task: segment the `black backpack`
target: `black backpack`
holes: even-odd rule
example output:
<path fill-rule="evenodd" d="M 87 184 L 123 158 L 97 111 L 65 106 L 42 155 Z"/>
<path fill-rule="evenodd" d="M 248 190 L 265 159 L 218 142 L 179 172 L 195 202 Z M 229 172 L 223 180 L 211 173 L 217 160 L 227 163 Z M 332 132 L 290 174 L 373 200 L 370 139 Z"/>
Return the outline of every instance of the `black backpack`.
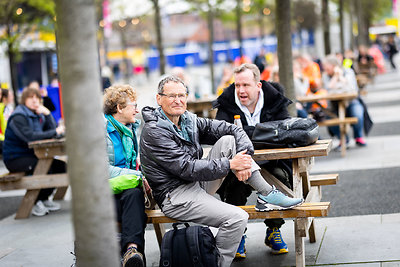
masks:
<path fill-rule="evenodd" d="M 185 227 L 178 229 L 178 225 L 183 223 L 173 223 L 173 229 L 164 234 L 161 247 L 160 267 L 214 267 L 218 267 L 219 253 L 214 236 L 208 227 L 202 226 L 191 226 L 187 223 L 184 223 Z"/>
<path fill-rule="evenodd" d="M 299 118 L 295 117 L 289 119 L 257 123 L 254 130 L 251 141 L 256 149 L 284 147 L 293 147 L 306 146 L 314 143 L 318 140 L 319 134 L 319 130 L 318 125 L 314 119 L 310 118 Z"/>

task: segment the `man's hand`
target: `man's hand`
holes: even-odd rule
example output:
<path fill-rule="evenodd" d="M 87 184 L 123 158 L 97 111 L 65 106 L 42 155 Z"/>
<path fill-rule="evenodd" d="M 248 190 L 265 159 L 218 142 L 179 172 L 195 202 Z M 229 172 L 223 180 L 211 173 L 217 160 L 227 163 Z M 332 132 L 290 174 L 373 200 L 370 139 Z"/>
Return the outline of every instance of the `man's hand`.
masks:
<path fill-rule="evenodd" d="M 63 125 L 59 125 L 56 129 L 57 136 L 58 135 L 63 135 L 65 132 L 65 126 Z"/>
<path fill-rule="evenodd" d="M 241 181 L 246 181 L 252 174 L 251 169 L 246 169 L 244 170 L 238 171 L 234 171 L 234 173 L 240 182 Z"/>
<path fill-rule="evenodd" d="M 46 116 L 50 114 L 50 112 L 47 108 L 42 105 L 41 105 L 36 109 L 35 113 L 39 115 L 40 114 L 44 114 Z"/>
<path fill-rule="evenodd" d="M 230 169 L 234 171 L 239 171 L 243 170 L 250 169 L 252 164 L 252 159 L 250 155 L 245 154 L 247 151 L 247 149 L 236 154 L 230 161 Z"/>

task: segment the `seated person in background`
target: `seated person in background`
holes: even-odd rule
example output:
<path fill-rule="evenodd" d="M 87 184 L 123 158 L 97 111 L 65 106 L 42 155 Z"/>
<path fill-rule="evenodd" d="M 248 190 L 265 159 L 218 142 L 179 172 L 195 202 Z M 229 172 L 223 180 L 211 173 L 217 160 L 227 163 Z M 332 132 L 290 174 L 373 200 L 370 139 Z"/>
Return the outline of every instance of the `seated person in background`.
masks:
<path fill-rule="evenodd" d="M 217 94 L 217 96 L 221 95 L 226 87 L 230 85 L 233 81 L 233 63 L 231 62 L 229 62 L 229 64 L 225 66 L 224 66 L 222 75 L 221 80 L 217 88 L 216 96 Z"/>
<path fill-rule="evenodd" d="M 43 106 L 50 110 L 50 112 L 52 112 L 56 110 L 56 108 L 50 97 L 48 96 L 48 92 L 46 88 L 42 86 L 42 88 L 39 83 L 40 82 L 35 81 L 31 81 L 28 86 L 28 88 L 33 88 L 39 90 L 42 98 L 43 98 Z"/>
<path fill-rule="evenodd" d="M 12 91 L 7 89 L 1 89 L 1 94 L 0 103 L 1 109 L 0 111 L 4 117 L 5 121 L 8 121 L 8 119 L 12 113 L 14 109 L 14 96 Z M 5 132 L 6 131 L 3 131 L 3 135 Z"/>
<path fill-rule="evenodd" d="M 256 124 L 269 121 L 286 119 L 290 117 L 286 107 L 292 102 L 283 95 L 284 89 L 280 84 L 273 82 L 260 81 L 260 73 L 258 68 L 253 64 L 244 64 L 234 69 L 234 76 L 235 80 L 213 104 L 214 108 L 218 108 L 216 119 L 233 123 L 235 114 L 240 116 L 244 131 L 251 138 Z M 247 197 L 251 194 L 252 190 L 247 184 L 239 182 L 231 172 L 226 178 L 222 186 L 218 191 L 223 201 L 233 205 L 246 205 Z M 265 240 L 265 244 L 271 247 L 274 254 L 288 253 L 288 247 L 283 240 L 279 229 L 284 223 L 284 219 L 265 219 L 265 223 L 267 227 Z M 261 167 L 265 169 L 281 181 L 290 188 L 292 188 L 292 175 L 291 162 L 286 160 L 279 160 L 277 161 L 268 161 L 261 163 Z M 245 258 L 244 237 L 237 252 L 237 257 Z"/>
<path fill-rule="evenodd" d="M 358 92 L 358 88 L 356 78 L 353 70 L 349 68 L 343 68 L 335 55 L 329 55 L 323 60 L 324 72 L 322 80 L 323 82 L 323 87 L 330 93 Z M 355 140 L 357 146 L 366 146 L 366 142 L 364 138 L 363 132 L 364 120 L 364 108 L 359 99 L 355 98 L 350 102 L 346 108 L 346 116 L 351 117 L 357 117 L 358 121 L 357 123 L 352 125 Z M 329 128 L 332 133 L 340 139 L 340 131 L 339 126 L 331 126 Z M 344 145 L 343 143 L 338 146 Z"/>
<path fill-rule="evenodd" d="M 2 152 L 2 148 L 5 136 L 4 136 L 7 123 L 7 119 L 4 116 L 4 110 L 6 106 L 8 101 L 7 100 L 9 93 L 10 92 L 6 89 L 0 89 L 0 132 L 0 155 Z"/>
<path fill-rule="evenodd" d="M 359 54 L 357 60 L 356 70 L 357 74 L 365 74 L 369 76 L 367 77 L 372 77 L 375 73 L 375 71 L 376 65 L 375 65 L 373 57 L 369 54 L 367 46 L 361 45 L 359 47 Z"/>
<path fill-rule="evenodd" d="M 137 170 L 139 166 L 137 159 L 138 157 L 138 146 L 136 134 L 136 130 L 141 122 L 134 117 L 138 113 L 136 99 L 136 93 L 132 87 L 128 85 L 115 85 L 106 89 L 103 100 L 107 135 L 107 150 L 109 166 L 110 183 L 113 189 L 118 221 L 121 225 L 121 254 L 123 257 L 123 266 L 145 266 L 144 252 L 145 244 L 144 236 L 147 219 L 144 204 L 144 193 L 140 183 L 147 183 L 143 178 L 141 172 Z"/>
<path fill-rule="evenodd" d="M 154 197 L 165 215 L 176 220 L 197 223 L 219 228 L 216 238 L 216 245 L 221 255 L 219 266 L 230 266 L 235 254 L 247 224 L 248 214 L 240 208 L 223 202 L 213 196 L 229 172 L 233 171 L 239 181 L 249 184 L 259 192 L 256 210 L 263 211 L 293 207 L 301 204 L 303 200 L 298 198 L 289 198 L 268 184 L 260 174 L 258 165 L 252 160 L 251 155 L 254 150 L 250 140 L 242 129 L 232 124 L 222 121 L 200 118 L 186 110 L 187 87 L 180 79 L 174 76 L 169 76 L 162 79 L 159 84 L 157 98 L 158 108 L 146 107 L 141 111 L 145 122 L 141 137 L 140 146 L 142 167 L 152 189 Z M 206 158 L 202 159 L 203 153 L 202 144 L 214 145 Z"/>
<path fill-rule="evenodd" d="M 313 82 L 315 83 L 317 87 L 321 87 L 321 70 L 318 64 L 319 63 L 314 62 L 308 54 L 300 54 L 294 56 L 295 61 L 297 61 L 300 65 L 300 67 L 302 71 L 303 76 L 309 80 L 310 84 Z"/>
<path fill-rule="evenodd" d="M 328 101 L 326 100 L 320 100 L 313 103 L 307 103 L 306 106 L 307 113 L 308 113 L 312 114 L 313 118 L 317 121 L 319 122 L 325 120 L 328 110 Z M 322 88 L 321 89 L 320 83 L 316 83 L 313 81 L 311 81 L 308 89 L 306 95 L 325 95 L 328 93 L 326 89 Z"/>
<path fill-rule="evenodd" d="M 18 105 L 8 120 L 8 124 L 5 133 L 5 138 L 3 146 L 3 160 L 7 169 L 11 172 L 24 172 L 27 174 L 32 174 L 39 159 L 35 155 L 33 150 L 28 147 L 28 142 L 52 138 L 65 134 L 65 126 L 57 126 L 55 121 L 49 110 L 42 105 L 42 99 L 39 90 L 32 88 L 25 88 L 22 93 L 20 106 Z M 53 192 L 54 188 L 49 189 L 41 189 L 31 213 L 36 216 L 41 216 L 45 215 L 50 211 L 60 210 L 60 205 L 48 199 Z M 54 159 L 48 173 L 66 173 L 66 166 L 64 162 Z"/>
<path fill-rule="evenodd" d="M 305 96 L 310 87 L 310 83 L 307 77 L 304 76 L 299 62 L 295 60 L 294 59 L 292 63 L 293 65 L 293 72 L 294 86 L 296 98 L 301 96 Z M 308 114 L 307 110 L 304 108 L 303 104 L 297 101 L 296 103 L 297 115 L 298 117 L 307 118 Z"/>
<path fill-rule="evenodd" d="M 309 88 L 309 82 L 307 78 L 303 76 L 299 63 L 297 61 L 293 61 L 293 73 L 294 85 L 296 97 L 306 95 L 307 92 Z M 308 114 L 306 110 L 302 104 L 300 102 L 296 101 L 296 105 L 297 115 L 298 117 L 307 118 Z M 271 82 L 278 83 L 280 82 L 279 73 L 279 66 L 275 66 L 272 68 L 271 75 Z"/>

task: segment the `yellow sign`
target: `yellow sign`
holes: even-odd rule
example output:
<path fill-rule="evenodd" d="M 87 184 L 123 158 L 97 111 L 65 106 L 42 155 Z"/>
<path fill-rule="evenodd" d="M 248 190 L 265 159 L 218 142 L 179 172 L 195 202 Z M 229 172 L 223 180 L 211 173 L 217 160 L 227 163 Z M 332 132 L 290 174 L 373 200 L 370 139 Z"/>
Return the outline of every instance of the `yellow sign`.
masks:
<path fill-rule="evenodd" d="M 41 40 L 47 42 L 54 42 L 55 44 L 56 40 L 55 35 L 54 33 L 43 32 L 39 32 L 39 40 Z"/>
<path fill-rule="evenodd" d="M 385 19 L 385 21 L 386 25 L 390 25 L 395 27 L 396 29 L 396 33 L 398 37 L 400 33 L 399 30 L 399 19 L 395 18 L 388 18 L 390 19 Z"/>

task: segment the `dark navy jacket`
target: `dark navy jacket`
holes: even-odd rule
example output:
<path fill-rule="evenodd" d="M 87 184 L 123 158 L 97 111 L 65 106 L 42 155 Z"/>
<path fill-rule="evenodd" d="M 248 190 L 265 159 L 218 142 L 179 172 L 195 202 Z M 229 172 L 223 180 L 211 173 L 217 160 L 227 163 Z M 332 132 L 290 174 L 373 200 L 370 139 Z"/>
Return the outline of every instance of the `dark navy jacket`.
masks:
<path fill-rule="evenodd" d="M 33 149 L 28 148 L 28 143 L 32 141 L 41 140 L 51 138 L 56 136 L 56 123 L 52 115 L 50 114 L 46 116 L 42 114 L 38 115 L 29 109 L 24 105 L 18 105 L 8 120 L 3 147 L 3 158 L 4 162 L 14 159 L 26 156 L 34 156 Z"/>

